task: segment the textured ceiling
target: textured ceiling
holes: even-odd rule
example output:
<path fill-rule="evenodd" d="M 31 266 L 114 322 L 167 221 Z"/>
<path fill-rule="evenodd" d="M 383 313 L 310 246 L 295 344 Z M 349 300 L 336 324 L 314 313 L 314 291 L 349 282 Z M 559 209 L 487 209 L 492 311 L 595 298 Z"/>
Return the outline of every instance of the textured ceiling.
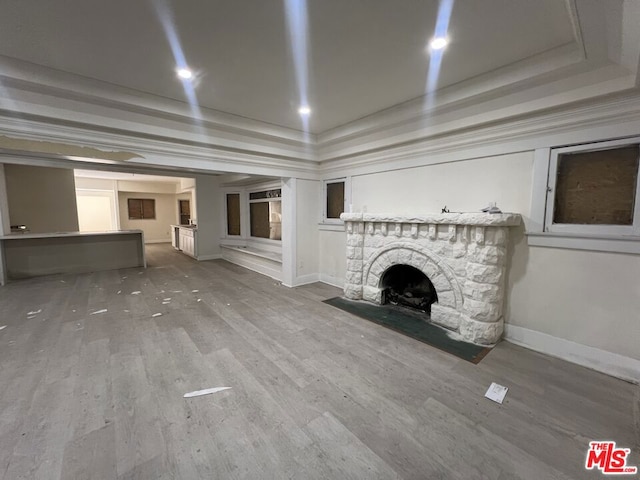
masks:
<path fill-rule="evenodd" d="M 197 0 L 185 1 L 77 0 L 53 1 L 29 0 L 4 0 L 0 20 L 0 55 L 176 100 L 187 101 L 181 82 L 175 77 L 175 60 L 160 19 L 168 11 L 188 64 L 198 72 L 196 95 L 200 106 L 296 129 L 303 128 L 297 112 L 299 98 L 287 32 L 284 0 Z M 432 0 L 308 0 L 309 36 L 309 99 L 313 111 L 309 128 L 316 134 L 381 110 L 424 95 L 429 57 L 424 47 L 434 31 L 439 2 Z M 574 42 L 574 35 L 565 1 L 557 0 L 458 0 L 454 5 L 449 28 L 451 43 L 444 56 L 438 87 L 450 86 Z"/>

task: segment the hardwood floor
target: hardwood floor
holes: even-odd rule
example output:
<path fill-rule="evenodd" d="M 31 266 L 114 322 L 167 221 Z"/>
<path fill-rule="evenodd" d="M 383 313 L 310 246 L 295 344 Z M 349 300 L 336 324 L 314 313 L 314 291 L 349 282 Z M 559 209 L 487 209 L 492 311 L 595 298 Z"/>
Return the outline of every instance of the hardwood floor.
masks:
<path fill-rule="evenodd" d="M 584 463 L 589 440 L 613 440 L 633 451 L 629 464 L 640 466 L 639 387 L 502 342 L 480 364 L 474 365 L 320 302 L 342 292 L 321 283 L 289 290 L 271 279 L 223 261 L 196 262 L 164 245 L 148 245 L 149 268 L 46 277 L 13 283 L 0 289 L 0 354 L 0 479 L 220 479 L 235 478 L 262 479 L 566 479 L 603 478 L 599 472 L 585 472 Z M 482 397 L 492 381 L 510 387 L 502 406 Z M 186 392 L 222 386 L 233 387 L 225 392 L 184 400 Z"/>

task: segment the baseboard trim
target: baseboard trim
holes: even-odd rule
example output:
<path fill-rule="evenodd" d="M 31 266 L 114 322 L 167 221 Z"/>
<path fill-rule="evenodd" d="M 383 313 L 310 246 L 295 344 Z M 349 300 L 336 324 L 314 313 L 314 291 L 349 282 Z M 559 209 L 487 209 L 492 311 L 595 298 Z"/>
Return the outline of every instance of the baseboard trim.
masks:
<path fill-rule="evenodd" d="M 336 287 L 341 289 L 344 288 L 344 282 L 345 284 L 344 278 L 335 277 L 327 274 L 320 273 L 319 277 L 319 281 Z"/>
<path fill-rule="evenodd" d="M 171 243 L 171 240 L 169 239 L 153 239 L 149 240 L 145 239 L 144 243 L 147 244 L 156 244 L 167 243 Z"/>
<path fill-rule="evenodd" d="M 198 256 L 197 260 L 200 261 L 215 260 L 220 259 L 222 258 L 222 254 L 211 254 L 209 255 L 198 255 Z"/>
<path fill-rule="evenodd" d="M 259 259 L 265 261 L 261 262 L 253 261 L 252 260 L 259 257 L 252 257 L 244 255 L 234 255 L 224 250 L 221 258 L 229 262 L 267 276 L 281 282 L 282 280 L 282 271 L 276 267 L 281 267 L 281 264 L 270 261 L 266 259 Z"/>
<path fill-rule="evenodd" d="M 553 336 L 544 333 L 513 325 L 505 324 L 505 340 L 518 345 L 589 368 L 636 384 L 640 384 L 640 361 L 632 358 L 627 357 Z"/>
<path fill-rule="evenodd" d="M 315 273 L 311 274 L 309 274 L 296 277 L 293 282 L 293 286 L 295 287 L 309 284 L 318 282 L 319 280 L 319 274 Z"/>

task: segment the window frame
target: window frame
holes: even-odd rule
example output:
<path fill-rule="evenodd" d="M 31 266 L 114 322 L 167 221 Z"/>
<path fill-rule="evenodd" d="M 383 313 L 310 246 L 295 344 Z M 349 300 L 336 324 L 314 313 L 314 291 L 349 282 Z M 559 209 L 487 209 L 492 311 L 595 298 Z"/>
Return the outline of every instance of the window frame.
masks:
<path fill-rule="evenodd" d="M 251 203 L 266 203 L 274 201 L 279 201 L 281 205 L 281 212 L 282 210 L 282 185 L 276 186 L 263 186 L 247 189 L 246 193 L 247 209 L 247 224 L 248 226 L 246 238 L 251 240 L 251 241 L 266 242 L 281 244 L 282 240 L 282 233 L 280 239 L 274 239 L 263 237 L 256 237 L 251 234 Z M 280 197 L 268 197 L 257 199 L 251 199 L 251 194 L 271 190 L 280 190 Z"/>
<path fill-rule="evenodd" d="M 145 198 L 131 197 L 127 199 L 127 214 L 128 220 L 157 220 L 156 202 L 155 198 Z M 141 217 L 139 218 L 135 217 L 131 217 L 131 205 L 130 205 L 132 201 L 140 202 L 141 207 L 140 209 Z M 153 206 L 153 217 L 144 217 L 144 201 L 151 201 Z"/>
<path fill-rule="evenodd" d="M 640 236 L 640 167 L 636 180 L 636 186 L 633 210 L 633 220 L 632 225 L 612 225 L 562 224 L 553 222 L 555 207 L 558 168 L 560 155 L 571 153 L 583 153 L 607 150 L 640 144 L 640 137 L 629 138 L 582 144 L 550 149 L 546 194 L 544 225 L 544 232 L 560 234 L 578 235 L 621 236 Z"/>
<path fill-rule="evenodd" d="M 344 183 L 344 201 L 343 212 L 349 212 L 351 204 L 351 177 L 342 177 L 323 180 L 322 209 L 322 224 L 333 225 L 342 225 L 345 223 L 339 218 L 327 218 L 328 187 L 327 189 L 328 184 L 339 183 Z"/>
<path fill-rule="evenodd" d="M 242 192 L 239 190 L 231 190 L 223 192 L 224 218 L 224 225 L 225 237 L 236 239 L 242 238 L 244 229 L 243 222 L 243 211 Z M 239 207 L 239 220 L 240 232 L 238 235 L 230 234 L 229 231 L 229 224 L 228 220 L 229 216 L 228 205 L 228 195 L 238 195 Z"/>

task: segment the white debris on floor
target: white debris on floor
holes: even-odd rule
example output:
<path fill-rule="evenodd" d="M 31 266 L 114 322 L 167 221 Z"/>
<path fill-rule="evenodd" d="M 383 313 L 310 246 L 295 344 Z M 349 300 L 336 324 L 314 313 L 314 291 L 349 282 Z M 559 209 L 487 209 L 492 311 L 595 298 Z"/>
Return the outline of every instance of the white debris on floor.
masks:
<path fill-rule="evenodd" d="M 0 326 L 0 330 L 2 330 L 6 328 L 7 327 L 5 324 L 4 326 Z"/>
<path fill-rule="evenodd" d="M 29 316 L 33 316 L 41 313 L 42 311 L 42 309 L 38 309 L 40 310 L 32 311 L 28 312 L 27 315 Z"/>
<path fill-rule="evenodd" d="M 494 382 L 490 386 L 486 393 L 485 392 L 485 397 L 497 403 L 502 404 L 508 390 L 508 388 L 498 384 Z"/>
<path fill-rule="evenodd" d="M 138 295 L 142 292 L 140 291 L 135 291 L 130 293 L 132 294 L 130 295 Z"/>
<path fill-rule="evenodd" d="M 189 398 L 206 395 L 230 389 L 233 387 L 214 387 L 216 388 L 212 388 L 196 391 L 191 392 L 184 394 L 183 398 Z"/>
<path fill-rule="evenodd" d="M 157 317 L 162 316 L 162 313 L 156 313 L 151 316 L 153 317 Z"/>
<path fill-rule="evenodd" d="M 103 309 L 90 313 L 90 315 L 93 315 L 105 313 L 109 310 L 106 309 Z"/>

